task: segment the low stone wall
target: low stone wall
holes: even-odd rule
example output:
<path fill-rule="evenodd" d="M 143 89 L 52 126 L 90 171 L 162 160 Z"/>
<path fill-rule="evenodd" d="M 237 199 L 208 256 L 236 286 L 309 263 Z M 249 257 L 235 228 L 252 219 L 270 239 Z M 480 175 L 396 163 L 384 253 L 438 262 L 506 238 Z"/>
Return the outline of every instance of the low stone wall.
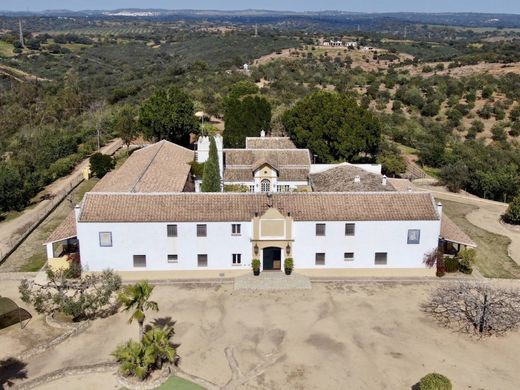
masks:
<path fill-rule="evenodd" d="M 162 369 L 153 373 L 151 378 L 150 378 L 145 381 L 140 381 L 135 378 L 131 377 L 124 377 L 118 374 L 117 377 L 118 383 L 130 390 L 150 390 L 154 389 L 158 387 L 167 381 L 169 377 L 173 374 L 173 367 L 170 365 L 164 365 Z"/>
<path fill-rule="evenodd" d="M 85 321 L 77 324 L 68 323 L 64 323 L 56 320 L 50 316 L 47 316 L 46 319 L 47 324 L 52 327 L 67 330 L 62 334 L 48 342 L 37 346 L 21 353 L 15 357 L 15 358 L 23 361 L 31 357 L 42 353 L 47 351 L 52 348 L 61 343 L 70 337 L 80 334 L 84 331 L 89 327 L 90 323 L 89 321 Z"/>
<path fill-rule="evenodd" d="M 95 364 L 63 368 L 41 376 L 24 382 L 14 386 L 13 389 L 18 390 L 25 390 L 32 389 L 68 376 L 82 375 L 96 373 L 111 371 L 115 370 L 117 367 L 117 363 L 113 362 L 104 362 Z"/>

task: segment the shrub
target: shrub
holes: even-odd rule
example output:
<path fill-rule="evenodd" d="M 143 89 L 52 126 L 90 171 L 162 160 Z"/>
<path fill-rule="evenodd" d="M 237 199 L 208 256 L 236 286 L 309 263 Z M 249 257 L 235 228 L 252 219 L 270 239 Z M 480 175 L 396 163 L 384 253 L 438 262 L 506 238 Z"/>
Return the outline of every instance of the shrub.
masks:
<path fill-rule="evenodd" d="M 507 210 L 506 212 L 502 217 L 503 221 L 507 223 L 516 225 L 520 224 L 520 194 L 516 196 L 515 196 L 509 205 Z"/>
<path fill-rule="evenodd" d="M 91 171 L 96 177 L 101 178 L 104 176 L 115 167 L 115 163 L 114 159 L 110 156 L 100 153 L 96 153 L 91 156 L 90 161 L 90 167 Z"/>
<path fill-rule="evenodd" d="M 252 262 L 252 266 L 253 270 L 259 270 L 261 265 L 260 260 L 258 259 L 253 259 Z"/>
<path fill-rule="evenodd" d="M 452 385 L 449 379 L 441 374 L 435 373 L 430 373 L 425 376 L 420 380 L 419 385 L 419 390 L 452 390 Z"/>
<path fill-rule="evenodd" d="M 284 261 L 284 269 L 293 269 L 294 267 L 294 265 L 293 258 L 286 258 Z"/>
<path fill-rule="evenodd" d="M 459 252 L 457 256 L 459 263 L 459 268 L 461 272 L 467 274 L 471 274 L 473 270 L 473 265 L 475 261 L 476 255 L 476 251 L 473 249 L 464 249 Z"/>
<path fill-rule="evenodd" d="M 446 257 L 444 260 L 444 261 L 446 272 L 451 273 L 458 272 L 459 270 L 459 260 L 453 257 Z"/>

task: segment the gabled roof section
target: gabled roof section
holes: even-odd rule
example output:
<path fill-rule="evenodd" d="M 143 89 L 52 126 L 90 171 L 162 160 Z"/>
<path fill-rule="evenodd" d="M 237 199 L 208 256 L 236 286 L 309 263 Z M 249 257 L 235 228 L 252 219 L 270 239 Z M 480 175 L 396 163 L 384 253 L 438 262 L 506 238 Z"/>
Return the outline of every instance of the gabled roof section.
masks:
<path fill-rule="evenodd" d="M 165 140 L 159 142 L 134 152 L 122 166 L 116 170 L 111 172 L 101 179 L 98 184 L 94 187 L 93 192 L 129 192 L 140 193 L 163 192 L 182 192 L 188 178 L 191 167 L 190 163 L 194 160 L 194 152 L 188 149 Z"/>
<path fill-rule="evenodd" d="M 399 193 L 395 192 L 379 193 L 274 193 L 269 195 L 261 193 L 171 193 L 167 194 L 95 193 L 86 193 L 80 216 L 80 223 L 97 222 L 215 222 L 250 221 L 256 213 L 262 214 L 271 206 L 286 215 L 290 213 L 295 221 L 405 221 L 409 220 L 418 221 L 439 220 L 438 210 L 430 193 Z"/>
<path fill-rule="evenodd" d="M 313 191 L 318 192 L 363 192 L 372 191 L 376 192 L 397 191 L 387 179 L 386 185 L 383 185 L 383 176 L 368 172 L 361 168 L 349 164 L 347 165 L 340 165 L 334 168 L 329 169 L 323 172 L 310 175 L 310 180 Z M 357 176 L 359 178 L 359 182 L 354 181 Z"/>
<path fill-rule="evenodd" d="M 289 137 L 246 137 L 246 149 L 296 149 L 296 147 Z"/>
<path fill-rule="evenodd" d="M 264 166 L 267 165 L 269 166 L 278 172 L 278 169 L 275 164 L 271 163 L 265 159 L 259 159 L 261 160 L 257 160 L 252 166 L 252 171 L 255 172 Z"/>
<path fill-rule="evenodd" d="M 463 245 L 473 248 L 477 248 L 477 244 L 457 225 L 448 217 L 443 212 L 441 223 L 441 227 L 440 238 L 446 241 Z"/>
<path fill-rule="evenodd" d="M 52 243 L 68 239 L 68 238 L 72 238 L 77 236 L 75 210 L 71 210 L 65 219 L 51 234 L 46 241 L 45 244 Z"/>

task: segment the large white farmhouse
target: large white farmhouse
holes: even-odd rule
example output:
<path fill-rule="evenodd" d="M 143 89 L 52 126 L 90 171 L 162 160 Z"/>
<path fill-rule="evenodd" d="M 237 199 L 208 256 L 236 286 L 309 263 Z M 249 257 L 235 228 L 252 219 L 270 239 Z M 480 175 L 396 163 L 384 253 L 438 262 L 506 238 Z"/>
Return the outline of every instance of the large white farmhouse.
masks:
<path fill-rule="evenodd" d="M 98 271 L 108 268 L 124 271 L 223 270 L 250 268 L 253 259 L 260 258 L 263 270 L 282 270 L 284 258 L 293 257 L 295 269 L 394 268 L 424 268 L 423 257 L 437 247 L 441 237 L 444 243 L 474 246 L 471 240 L 442 214 L 442 206 L 436 204 L 431 194 L 423 192 L 399 191 L 380 175 L 380 167 L 343 164 L 328 166 L 313 165 L 308 151 L 298 149 L 286 138 L 257 137 L 248 139 L 246 149 L 218 149 L 224 182 L 246 185 L 250 192 L 199 193 L 190 173 L 191 163 L 196 159 L 203 162 L 207 155 L 203 138 L 196 153 L 164 140 L 137 151 L 117 170 L 104 177 L 48 239 L 46 245 L 50 265 L 58 266 L 67 262 L 73 253 L 80 253 L 82 266 L 91 271 Z M 444 225 L 450 228 L 442 233 Z"/>

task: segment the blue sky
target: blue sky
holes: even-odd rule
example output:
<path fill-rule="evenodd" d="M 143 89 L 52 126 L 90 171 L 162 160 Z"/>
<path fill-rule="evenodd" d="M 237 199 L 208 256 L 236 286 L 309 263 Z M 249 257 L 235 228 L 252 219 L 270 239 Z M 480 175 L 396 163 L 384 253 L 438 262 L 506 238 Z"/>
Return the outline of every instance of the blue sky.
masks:
<path fill-rule="evenodd" d="M 341 10 L 359 12 L 382 12 L 395 11 L 424 12 L 474 12 L 515 13 L 520 14 L 520 0 L 428 0 L 367 0 L 363 1 L 339 0 L 288 0 L 284 1 L 276 0 L 222 0 L 218 1 L 202 0 L 66 0 L 0 0 L 0 10 L 28 10 L 37 11 L 49 9 L 69 9 L 73 10 L 92 9 L 139 8 L 192 9 L 212 9 L 233 10 L 251 8 L 259 9 L 303 11 L 308 10 Z"/>

